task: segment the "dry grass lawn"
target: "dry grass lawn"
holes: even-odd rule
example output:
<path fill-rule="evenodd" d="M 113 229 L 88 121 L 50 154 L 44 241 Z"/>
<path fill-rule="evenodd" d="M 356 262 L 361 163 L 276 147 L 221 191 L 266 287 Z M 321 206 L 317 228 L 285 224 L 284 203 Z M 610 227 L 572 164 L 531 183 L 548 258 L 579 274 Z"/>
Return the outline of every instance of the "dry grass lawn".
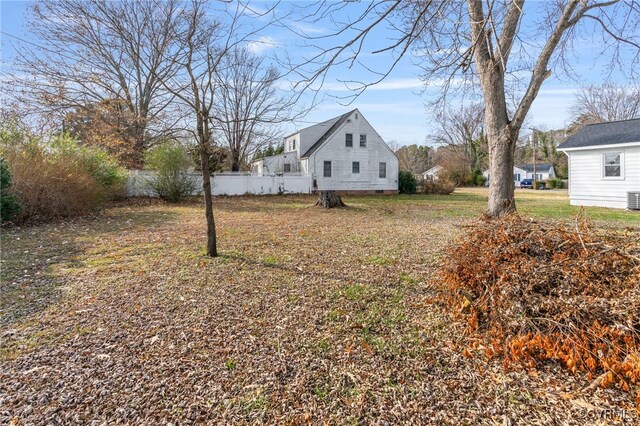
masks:
<path fill-rule="evenodd" d="M 94 218 L 47 225 L 5 229 L 2 233 L 2 280 L 0 310 L 0 423 L 24 424 L 434 424 L 579 424 L 634 424 L 638 421 L 632 395 L 611 388 L 582 391 L 589 383 L 550 364 L 536 371 L 504 370 L 498 362 L 462 357 L 460 328 L 428 301 L 437 268 L 464 224 L 479 216 L 487 195 L 483 190 L 464 190 L 450 196 L 346 197 L 347 209 L 325 211 L 311 207 L 315 198 L 306 196 L 220 198 L 215 200 L 221 257 L 214 259 L 204 257 L 204 216 L 200 203 L 174 206 L 148 200 L 114 205 Z M 529 216 L 571 219 L 573 212 L 563 191 L 518 192 L 519 209 Z M 640 215 L 629 212 L 587 209 L 600 227 L 640 227 Z"/>

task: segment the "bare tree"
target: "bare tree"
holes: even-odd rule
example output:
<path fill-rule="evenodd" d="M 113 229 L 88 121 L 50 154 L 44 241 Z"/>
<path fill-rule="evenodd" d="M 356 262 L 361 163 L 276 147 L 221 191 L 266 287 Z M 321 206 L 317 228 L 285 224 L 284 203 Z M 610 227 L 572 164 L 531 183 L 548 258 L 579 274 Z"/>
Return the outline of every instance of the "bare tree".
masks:
<path fill-rule="evenodd" d="M 484 110 L 482 104 L 475 103 L 455 109 L 447 107 L 441 110 L 436 117 L 436 129 L 430 138 L 432 142 L 442 147 L 447 147 L 449 152 L 456 153 L 456 157 L 461 161 L 457 168 L 471 173 L 485 169 L 488 165 L 488 149 L 487 142 L 484 132 Z"/>
<path fill-rule="evenodd" d="M 322 2 L 307 9 L 309 19 L 324 20 L 337 26 L 331 34 L 314 37 L 302 34 L 316 49 L 316 54 L 297 63 L 293 70 L 304 78 L 305 87 L 314 87 L 323 81 L 332 67 L 342 64 L 371 71 L 371 81 L 343 80 L 357 94 L 387 77 L 405 54 L 413 51 L 421 61 L 422 73 L 427 84 L 441 86 L 443 96 L 451 89 L 470 87 L 464 83 L 478 83 L 482 97 L 485 116 L 485 130 L 488 139 L 491 180 L 487 214 L 497 217 L 515 210 L 514 189 L 512 174 L 516 144 L 525 119 L 545 80 L 552 75 L 552 70 L 571 72 L 571 65 L 566 56 L 580 31 L 602 34 L 601 49 L 632 71 L 640 59 L 640 35 L 637 30 L 640 23 L 640 6 L 636 0 L 564 0 L 526 3 L 522 0 L 491 0 L 443 1 L 425 0 L 410 2 L 377 0 L 354 9 L 347 3 Z M 383 70 L 372 69 L 369 61 L 364 61 L 364 53 L 383 54 L 390 58 Z M 375 30 L 384 25 L 397 35 L 389 44 L 381 46 Z M 367 48 L 370 39 L 375 46 L 370 53 Z"/>
<path fill-rule="evenodd" d="M 140 166 L 142 152 L 151 139 L 150 130 L 157 129 L 162 118 L 175 117 L 176 110 L 171 115 L 165 114 L 173 98 L 163 90 L 160 80 L 175 73 L 175 62 L 168 58 L 174 35 L 173 31 L 181 9 L 179 0 L 158 0 L 105 2 L 97 0 L 51 0 L 36 2 L 31 9 L 29 26 L 39 43 L 23 41 L 18 44 L 15 68 L 18 70 L 9 82 L 14 96 L 24 108 L 29 108 L 31 113 L 43 114 L 59 123 L 66 114 L 108 101 L 124 105 L 133 119 L 125 133 L 131 135 L 130 143 L 136 155 L 134 163 Z"/>
<path fill-rule="evenodd" d="M 206 8 L 206 1 L 194 0 L 181 13 L 181 18 L 172 29 L 177 43 L 174 50 L 179 53 L 173 56 L 173 62 L 177 67 L 177 72 L 167 76 L 159 76 L 159 80 L 166 90 L 170 93 L 187 108 L 194 121 L 191 131 L 197 142 L 202 173 L 205 208 L 205 215 L 207 223 L 207 256 L 217 257 L 217 239 L 213 209 L 213 202 L 209 158 L 213 137 L 213 133 L 210 125 L 211 121 L 216 91 L 215 73 L 226 51 L 225 46 L 218 46 L 223 37 L 221 23 L 209 19 Z"/>
<path fill-rule="evenodd" d="M 420 174 L 429 169 L 432 165 L 432 149 L 427 146 L 419 146 L 415 144 L 399 147 L 395 152 L 399 162 L 399 166 L 400 170 L 404 170 L 412 172 L 414 174 Z"/>
<path fill-rule="evenodd" d="M 171 31 L 176 42 L 170 50 L 172 63 L 177 72 L 158 76 L 159 80 L 166 91 L 172 95 L 194 122 L 184 130 L 190 131 L 197 142 L 202 173 L 205 208 L 205 215 L 207 223 L 207 256 L 217 257 L 217 239 L 213 209 L 210 167 L 211 154 L 215 150 L 214 131 L 211 125 L 225 120 L 216 116 L 216 103 L 221 89 L 218 76 L 228 55 L 236 48 L 244 43 L 265 27 L 255 28 L 240 32 L 241 19 L 249 6 L 239 2 L 232 5 L 230 10 L 225 10 L 224 22 L 212 19 L 208 0 L 192 0 L 181 9 L 180 16 Z"/>
<path fill-rule="evenodd" d="M 283 97 L 279 92 L 276 84 L 280 78 L 280 73 L 275 66 L 266 64 L 266 58 L 252 54 L 246 47 L 236 47 L 226 55 L 216 74 L 216 81 L 218 89 L 213 125 L 220 137 L 228 146 L 232 171 L 237 171 L 251 159 L 258 150 L 276 141 L 279 135 L 276 125 L 288 119 L 293 105 L 292 99 Z"/>
<path fill-rule="evenodd" d="M 626 87 L 614 84 L 604 84 L 602 85 L 591 85 L 583 88 L 577 93 L 575 101 L 571 109 L 573 120 L 570 126 L 570 131 L 575 131 L 584 125 L 598 123 L 608 121 L 614 121 L 640 118 L 640 86 L 634 87 Z"/>

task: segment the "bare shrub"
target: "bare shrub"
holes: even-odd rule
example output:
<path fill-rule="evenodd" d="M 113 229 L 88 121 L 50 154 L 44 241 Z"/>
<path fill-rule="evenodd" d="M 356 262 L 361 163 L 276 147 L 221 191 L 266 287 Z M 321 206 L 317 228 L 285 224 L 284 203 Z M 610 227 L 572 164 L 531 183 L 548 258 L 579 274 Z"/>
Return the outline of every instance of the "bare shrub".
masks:
<path fill-rule="evenodd" d="M 175 203 L 180 201 L 194 192 L 196 188 L 196 183 L 189 173 L 193 168 L 194 164 L 189 153 L 186 148 L 177 143 L 171 141 L 167 141 L 155 147 L 147 152 L 144 157 L 145 167 L 154 173 L 147 181 L 147 186 L 156 194 L 161 198 L 167 201 Z"/>
<path fill-rule="evenodd" d="M 447 195 L 452 194 L 456 187 L 455 183 L 447 179 L 441 178 L 434 180 L 430 179 L 426 179 L 422 180 L 419 184 L 419 192 L 424 194 L 443 195 Z"/>
<path fill-rule="evenodd" d="M 46 144 L 41 139 L 25 133 L 13 132 L 3 132 L 0 139 L 0 152 L 5 159 L 12 177 L 11 192 L 21 199 L 22 208 L 15 220 L 21 222 L 34 220 L 40 221 L 86 214 L 94 210 L 110 198 L 121 193 L 125 179 L 124 170 L 118 166 L 115 160 L 101 148 L 81 146 L 74 140 L 65 136 L 54 137 Z"/>
<path fill-rule="evenodd" d="M 37 143 L 6 150 L 5 156 L 13 177 L 12 187 L 13 191 L 18 194 L 22 202 L 23 208 L 16 221 L 43 220 L 80 215 L 88 213 L 97 207 L 102 199 L 102 193 L 99 186 L 88 171 L 77 162 L 70 161 L 64 156 L 56 157 L 48 154 L 42 146 Z"/>

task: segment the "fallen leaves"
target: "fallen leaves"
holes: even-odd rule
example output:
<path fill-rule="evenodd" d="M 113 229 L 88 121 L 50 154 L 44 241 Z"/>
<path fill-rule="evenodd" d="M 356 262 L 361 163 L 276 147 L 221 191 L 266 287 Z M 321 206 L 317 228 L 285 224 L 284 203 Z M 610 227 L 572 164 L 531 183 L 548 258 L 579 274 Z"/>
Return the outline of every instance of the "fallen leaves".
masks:
<path fill-rule="evenodd" d="M 221 256 L 215 259 L 203 258 L 204 225 L 201 205 L 122 204 L 105 212 L 104 217 L 43 227 L 56 235 L 51 247 L 43 247 L 55 261 L 28 269 L 38 286 L 62 288 L 58 297 L 43 299 L 39 308 L 5 316 L 0 341 L 0 422 L 40 423 L 201 424 L 494 424 L 508 417 L 513 424 L 585 424 L 586 409 L 558 395 L 569 391 L 593 406 L 613 408 L 633 404 L 632 398 L 616 389 L 597 389 L 579 393 L 588 383 L 552 366 L 542 368 L 537 376 L 518 371 L 505 372 L 498 362 L 463 357 L 458 351 L 461 334 L 436 305 L 424 301 L 436 295 L 428 281 L 448 254 L 442 250 L 458 233 L 465 220 L 447 214 L 429 198 L 362 197 L 346 200 L 354 208 L 328 212 L 309 208 L 315 197 L 243 197 L 215 199 Z M 30 256 L 40 244 L 35 230 L 12 230 Z M 24 305 L 9 304 L 9 309 L 23 309 Z"/>
<path fill-rule="evenodd" d="M 488 220 L 473 227 L 458 240 L 455 251 L 441 268 L 443 281 L 441 299 L 454 317 L 467 321 L 467 331 L 491 343 L 483 352 L 489 357 L 500 356 L 507 368 L 515 363 L 531 369 L 546 361 L 557 361 L 573 373 L 581 373 L 592 379 L 595 374 L 600 374 L 589 388 L 616 386 L 625 391 L 640 384 L 640 260 L 640 235 L 634 231 L 597 233 L 584 217 L 578 215 L 573 225 L 554 221 L 532 221 L 514 215 L 498 220 Z M 462 354 L 468 358 L 472 353 L 465 347 Z"/>

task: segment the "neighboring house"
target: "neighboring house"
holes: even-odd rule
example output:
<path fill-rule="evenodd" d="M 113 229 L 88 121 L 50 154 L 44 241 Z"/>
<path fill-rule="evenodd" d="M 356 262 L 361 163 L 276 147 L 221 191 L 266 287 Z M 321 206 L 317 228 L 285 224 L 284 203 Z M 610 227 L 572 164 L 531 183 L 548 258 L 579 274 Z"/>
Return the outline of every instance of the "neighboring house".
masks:
<path fill-rule="evenodd" d="M 513 171 L 513 178 L 515 187 L 520 187 L 520 182 L 525 179 L 534 179 L 534 166 L 532 162 L 531 164 L 527 164 L 515 165 Z M 535 179 L 538 181 L 542 181 L 556 177 L 553 165 L 546 163 L 536 163 L 535 168 Z M 490 177 L 488 169 L 482 174 L 486 179 L 486 185 L 488 185 Z"/>
<path fill-rule="evenodd" d="M 431 180 L 433 181 L 438 180 L 439 174 L 443 172 L 444 168 L 440 165 L 436 165 L 422 173 L 421 176 L 423 180 Z"/>
<path fill-rule="evenodd" d="M 300 162 L 296 151 L 293 151 L 262 158 L 253 162 L 251 165 L 251 174 L 259 176 L 269 176 L 291 174 L 299 174 L 300 170 Z"/>
<path fill-rule="evenodd" d="M 558 146 L 558 150 L 562 151 L 568 156 L 569 170 L 569 193 L 571 205 L 594 206 L 640 209 L 640 159 L 640 119 L 628 120 L 588 125 L 582 128 Z"/>
<path fill-rule="evenodd" d="M 398 158 L 358 110 L 354 109 L 346 114 L 300 130 L 284 138 L 284 153 L 252 162 L 252 172 L 259 175 L 296 173 L 312 177 L 314 190 L 333 190 L 345 193 L 398 193 Z"/>

